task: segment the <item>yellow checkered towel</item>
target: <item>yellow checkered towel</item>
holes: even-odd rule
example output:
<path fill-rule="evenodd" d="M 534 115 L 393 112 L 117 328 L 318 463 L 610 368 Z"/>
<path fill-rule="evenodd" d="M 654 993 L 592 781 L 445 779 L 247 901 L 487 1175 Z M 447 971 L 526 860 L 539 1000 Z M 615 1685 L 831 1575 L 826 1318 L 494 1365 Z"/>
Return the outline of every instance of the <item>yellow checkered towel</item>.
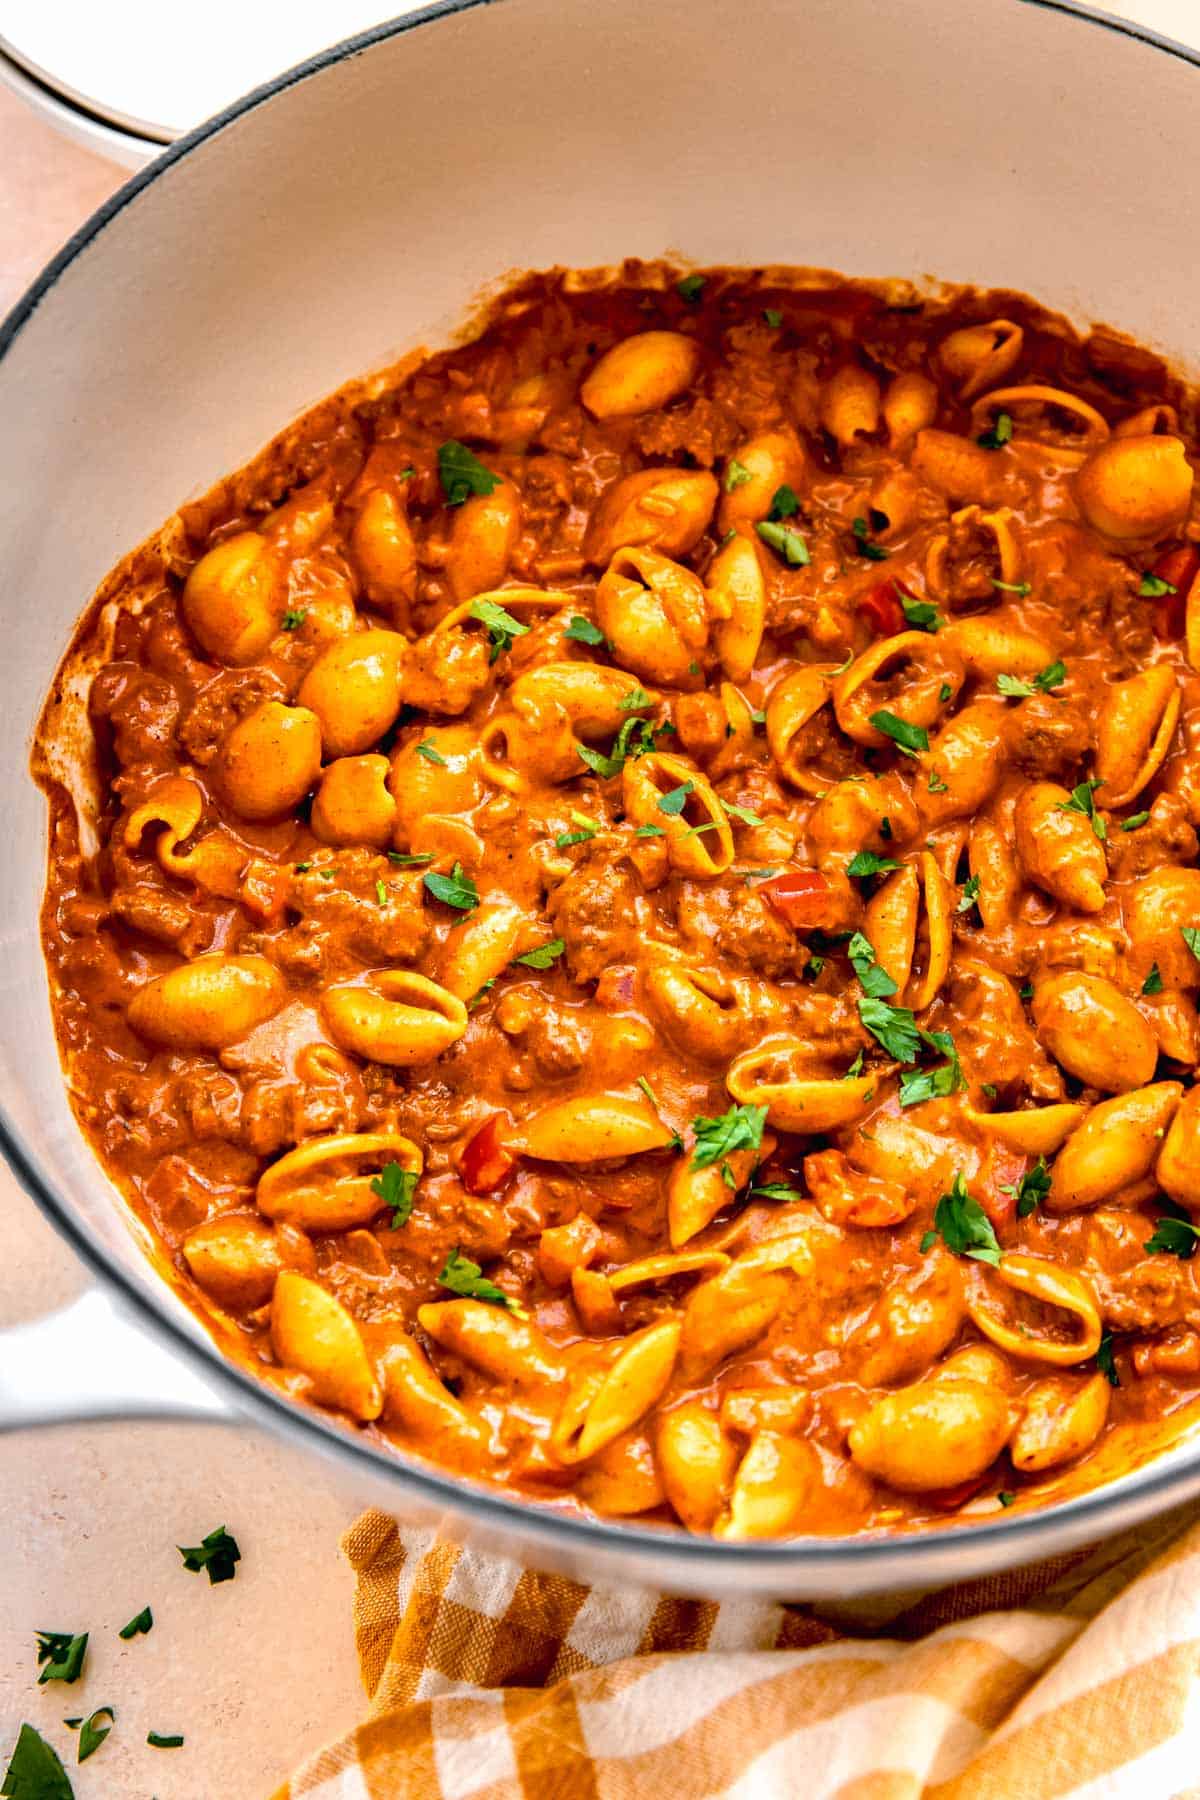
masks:
<path fill-rule="evenodd" d="M 910 1600 L 867 1603 L 831 1620 L 807 1608 L 734 1600 L 718 1605 L 632 1590 L 589 1588 L 409 1530 L 374 1510 L 353 1525 L 342 1545 L 357 1575 L 355 1622 L 361 1673 L 372 1704 L 364 1724 L 299 1769 L 275 1800 L 775 1800 L 1189 1800 L 1200 1800 L 1200 1513 L 1194 1505 L 1072 1556 Z"/>

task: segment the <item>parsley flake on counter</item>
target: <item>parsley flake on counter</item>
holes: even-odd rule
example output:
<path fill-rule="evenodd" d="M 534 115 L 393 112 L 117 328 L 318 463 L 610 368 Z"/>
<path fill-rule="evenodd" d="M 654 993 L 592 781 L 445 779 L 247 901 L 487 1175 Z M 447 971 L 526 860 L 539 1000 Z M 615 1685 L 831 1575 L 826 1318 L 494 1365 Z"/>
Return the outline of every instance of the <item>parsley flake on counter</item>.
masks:
<path fill-rule="evenodd" d="M 484 1276 L 479 1264 L 463 1254 L 457 1245 L 448 1255 L 446 1262 L 437 1278 L 439 1284 L 460 1297 L 473 1298 L 519 1313 L 523 1311 L 514 1300 L 492 1281 Z"/>
<path fill-rule="evenodd" d="M 880 856 L 870 850 L 859 850 L 847 865 L 846 874 L 853 878 L 863 878 L 896 870 L 902 865 L 894 859 Z"/>
<path fill-rule="evenodd" d="M 852 522 L 852 532 L 855 539 L 857 552 L 866 559 L 874 561 L 886 560 L 889 555 L 888 550 L 871 539 L 867 519 L 857 516 Z"/>
<path fill-rule="evenodd" d="M 432 897 L 457 910 L 466 912 L 474 909 L 479 903 L 478 891 L 472 877 L 464 872 L 461 863 L 456 862 L 449 876 L 432 871 L 426 873 L 423 878 L 423 885 Z"/>
<path fill-rule="evenodd" d="M 890 739 L 904 755 L 914 756 L 929 749 L 928 731 L 924 728 L 912 725 L 884 708 L 871 715 L 869 722 L 884 736 Z"/>
<path fill-rule="evenodd" d="M 981 884 L 981 878 L 979 874 L 973 874 L 966 879 L 962 885 L 961 894 L 956 906 L 956 912 L 960 914 L 967 912 L 977 903 Z"/>
<path fill-rule="evenodd" d="M 1059 810 L 1082 813 L 1090 820 L 1095 837 L 1102 842 L 1107 840 L 1107 828 L 1103 817 L 1097 813 L 1094 800 L 1094 792 L 1101 784 L 1100 780 L 1092 779 L 1080 783 L 1073 789 L 1070 797 L 1067 801 L 1059 803 Z"/>
<path fill-rule="evenodd" d="M 678 816 L 682 814 L 688 795 L 693 792 L 695 783 L 689 780 L 661 795 L 657 802 L 658 810 L 669 816 Z"/>
<path fill-rule="evenodd" d="M 563 634 L 568 639 L 595 647 L 606 645 L 607 641 L 604 633 L 591 621 L 578 613 L 570 618 Z"/>
<path fill-rule="evenodd" d="M 676 284 L 677 293 L 688 303 L 695 303 L 700 300 L 707 278 L 699 273 L 681 278 Z"/>
<path fill-rule="evenodd" d="M 80 1723 L 77 1762 L 82 1764 L 99 1748 L 109 1734 L 115 1721 L 115 1710 L 109 1706 L 101 1706 Z M 104 1717 L 108 1720 L 107 1724 L 99 1724 Z"/>
<path fill-rule="evenodd" d="M 146 1741 L 149 1746 L 161 1749 L 166 1749 L 182 1747 L 185 1741 L 183 1734 L 161 1734 L 151 1730 L 147 1735 Z"/>
<path fill-rule="evenodd" d="M 418 1176 L 417 1171 L 404 1169 L 401 1164 L 393 1160 L 386 1163 L 370 1183 L 370 1189 L 393 1214 L 388 1223 L 391 1229 L 398 1229 L 407 1224 L 413 1209 Z"/>
<path fill-rule="evenodd" d="M 906 622 L 910 627 L 933 633 L 940 631 L 946 623 L 945 618 L 933 604 L 919 600 L 908 594 L 896 583 L 896 590 Z"/>
<path fill-rule="evenodd" d="M 490 644 L 489 663 L 494 663 L 502 653 L 509 650 L 517 636 L 527 634 L 531 628 L 514 617 L 501 604 L 485 599 L 475 599 L 470 606 L 468 615 L 485 626 Z"/>
<path fill-rule="evenodd" d="M 46 1742 L 32 1725 L 23 1722 L 0 1789 L 1 1794 L 15 1800 L 74 1800 L 74 1791 L 56 1751 Z"/>
<path fill-rule="evenodd" d="M 502 478 L 485 467 L 466 446 L 456 440 L 449 440 L 440 446 L 437 453 L 438 474 L 447 504 L 453 507 L 461 505 L 471 496 L 488 496 L 502 483 Z"/>
<path fill-rule="evenodd" d="M 992 1224 L 982 1206 L 968 1191 L 961 1171 L 955 1175 L 951 1191 L 942 1195 L 936 1204 L 933 1230 L 922 1237 L 922 1250 L 927 1249 L 940 1236 L 947 1249 L 954 1253 L 996 1266 L 1000 1262 L 1001 1251 Z"/>
<path fill-rule="evenodd" d="M 1013 434 L 1013 420 L 1008 413 L 1001 411 L 997 416 L 992 426 L 976 438 L 977 444 L 986 449 L 999 449 L 1011 441 Z"/>
<path fill-rule="evenodd" d="M 281 630 L 288 632 L 294 632 L 302 626 L 308 614 L 308 608 L 294 610 L 290 609 L 284 613 L 281 623 Z"/>
<path fill-rule="evenodd" d="M 37 1664 L 41 1670 L 38 1679 L 39 1686 L 50 1681 L 62 1681 L 71 1685 L 80 1677 L 86 1653 L 89 1633 L 75 1634 L 37 1630 Z"/>
<path fill-rule="evenodd" d="M 1178 593 L 1177 587 L 1169 582 L 1148 572 L 1142 576 L 1138 589 L 1139 596 L 1144 597 L 1159 598 Z"/>
<path fill-rule="evenodd" d="M 441 754 L 430 740 L 426 739 L 416 745 L 416 754 L 420 755 L 423 759 L 440 766 L 447 766 L 445 757 Z"/>
<path fill-rule="evenodd" d="M 235 1566 L 242 1556 L 236 1540 L 222 1525 L 204 1537 L 200 1545 L 192 1547 L 177 1546 L 181 1555 L 185 1569 L 191 1572 L 207 1571 L 210 1584 L 214 1585 L 235 1578 Z"/>
<path fill-rule="evenodd" d="M 118 1634 L 121 1639 L 128 1641 L 139 1635 L 148 1634 L 154 1623 L 151 1608 L 147 1606 L 124 1626 L 120 1630 Z"/>
<path fill-rule="evenodd" d="M 1154 1232 L 1143 1246 L 1148 1253 L 1169 1253 L 1182 1260 L 1189 1260 L 1194 1256 L 1200 1236 L 1200 1228 L 1177 1215 L 1164 1215 L 1156 1219 Z"/>
<path fill-rule="evenodd" d="M 1102 1337 L 1096 1353 L 1097 1370 L 1105 1376 L 1110 1386 L 1115 1388 L 1121 1386 L 1119 1374 L 1115 1364 L 1113 1346 L 1113 1338 L 1111 1333 L 1105 1333 Z"/>
<path fill-rule="evenodd" d="M 736 458 L 731 458 L 727 465 L 723 483 L 724 491 L 730 494 L 753 480 L 752 472 Z"/>
<path fill-rule="evenodd" d="M 548 970 L 557 958 L 561 956 L 565 949 L 565 940 L 559 937 L 514 958 L 513 962 L 538 970 Z"/>
<path fill-rule="evenodd" d="M 785 562 L 792 567 L 807 566 L 811 560 L 806 542 L 801 534 L 783 524 L 770 521 L 756 523 L 755 530 L 760 539 L 784 558 Z"/>
<path fill-rule="evenodd" d="M 734 1152 L 743 1149 L 756 1150 L 760 1147 L 768 1109 L 764 1106 L 735 1104 L 724 1114 L 717 1117 L 696 1117 L 692 1122 L 695 1139 L 691 1166 L 700 1169 L 722 1161 Z"/>
<path fill-rule="evenodd" d="M 1147 996 L 1155 995 L 1163 991 L 1163 977 L 1156 961 L 1152 966 L 1143 983 L 1141 990 L 1142 995 Z"/>

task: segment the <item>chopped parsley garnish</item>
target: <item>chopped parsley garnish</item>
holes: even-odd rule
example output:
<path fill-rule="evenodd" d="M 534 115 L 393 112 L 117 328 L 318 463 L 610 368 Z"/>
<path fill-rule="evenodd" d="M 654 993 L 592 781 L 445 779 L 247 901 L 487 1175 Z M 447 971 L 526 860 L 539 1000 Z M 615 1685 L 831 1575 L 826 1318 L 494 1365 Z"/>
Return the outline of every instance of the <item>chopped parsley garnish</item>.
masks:
<path fill-rule="evenodd" d="M 460 506 L 471 496 L 488 496 L 502 483 L 502 478 L 485 467 L 466 446 L 456 440 L 450 440 L 439 447 L 437 455 L 438 471 L 446 502 L 450 506 Z"/>
<path fill-rule="evenodd" d="M 970 910 L 977 903 L 981 884 L 981 878 L 979 874 L 973 874 L 967 878 L 962 885 L 961 894 L 956 906 L 956 912 L 961 914 Z"/>
<path fill-rule="evenodd" d="M 781 522 L 795 515 L 799 509 L 800 501 L 793 488 L 787 484 L 783 484 L 775 490 L 771 500 L 767 519 L 772 522 Z"/>
<path fill-rule="evenodd" d="M 139 1635 L 148 1634 L 153 1626 L 153 1617 L 151 1609 L 148 1605 L 124 1626 L 120 1630 L 118 1634 L 121 1639 L 128 1641 Z"/>
<path fill-rule="evenodd" d="M 464 872 L 461 863 L 456 862 L 449 876 L 432 871 L 426 873 L 423 878 L 423 885 L 432 897 L 457 910 L 471 912 L 479 903 L 479 895 L 472 877 Z"/>
<path fill-rule="evenodd" d="M 997 578 L 990 578 L 992 586 L 1000 590 L 1013 593 L 1022 597 L 1027 596 L 1032 590 L 1029 582 L 1009 583 Z"/>
<path fill-rule="evenodd" d="M 235 1566 L 242 1556 L 236 1540 L 222 1525 L 204 1537 L 200 1545 L 192 1547 L 177 1546 L 182 1557 L 185 1569 L 191 1572 L 207 1571 L 210 1583 L 214 1585 L 235 1578 Z"/>
<path fill-rule="evenodd" d="M 768 1109 L 764 1106 L 736 1104 L 720 1117 L 697 1117 L 692 1121 L 695 1138 L 691 1166 L 700 1169 L 725 1160 L 731 1154 L 741 1149 L 756 1150 L 760 1147 Z"/>
<path fill-rule="evenodd" d="M 870 723 L 884 736 L 890 739 L 903 754 L 915 756 L 920 752 L 928 751 L 929 745 L 928 731 L 924 728 L 912 725 L 885 709 L 870 715 Z"/>
<path fill-rule="evenodd" d="M 73 1789 L 57 1753 L 29 1723 L 23 1723 L 0 1789 L 0 1793 L 14 1800 L 73 1800 Z"/>
<path fill-rule="evenodd" d="M 862 933 L 857 932 L 850 938 L 847 948 L 849 958 L 865 994 L 872 998 L 887 999 L 897 992 L 897 983 L 877 961 L 873 946 Z"/>
<path fill-rule="evenodd" d="M 643 824 L 636 829 L 635 836 L 642 839 L 665 836 L 664 828 L 651 824 Z"/>
<path fill-rule="evenodd" d="M 1032 696 L 1035 691 L 1032 683 L 1002 671 L 996 678 L 997 689 L 1002 696 L 1012 698 L 1020 698 Z"/>
<path fill-rule="evenodd" d="M 967 1086 L 951 1033 L 942 1031 L 927 1032 L 918 1028 L 921 1040 L 929 1047 L 946 1055 L 948 1061 L 932 1069 L 905 1073 L 901 1079 L 899 1098 L 902 1107 L 919 1104 L 934 1098 L 947 1097 Z"/>
<path fill-rule="evenodd" d="M 887 1053 L 898 1061 L 907 1064 L 915 1062 L 920 1044 L 920 1036 L 912 1010 L 893 1006 L 886 1000 L 868 993 L 859 997 L 858 1010 L 861 1022 Z"/>
<path fill-rule="evenodd" d="M 1121 1385 L 1118 1371 L 1115 1364 L 1112 1333 L 1105 1333 L 1102 1337 L 1096 1353 L 1097 1370 L 1105 1376 L 1111 1387 L 1117 1387 Z"/>
<path fill-rule="evenodd" d="M 846 874 L 853 878 L 863 878 L 896 870 L 901 867 L 900 863 L 893 859 L 880 856 L 870 850 L 859 850 L 847 865 Z"/>
<path fill-rule="evenodd" d="M 688 795 L 694 791 L 695 783 L 689 780 L 661 795 L 657 802 L 658 810 L 669 816 L 678 816 L 682 814 Z"/>
<path fill-rule="evenodd" d="M 613 744 L 611 754 L 604 754 L 588 745 L 576 743 L 576 749 L 582 760 L 602 779 L 610 779 L 619 773 L 626 762 L 654 750 L 657 737 L 674 728 L 664 725 L 655 727 L 649 720 L 631 716 L 624 721 Z"/>
<path fill-rule="evenodd" d="M 1001 1252 L 992 1224 L 982 1206 L 968 1191 L 961 1171 L 955 1175 L 951 1191 L 940 1196 L 935 1209 L 933 1230 L 925 1234 L 921 1242 L 922 1250 L 928 1249 L 938 1236 L 952 1253 L 995 1265 L 999 1265 Z"/>
<path fill-rule="evenodd" d="M 401 1164 L 393 1160 L 386 1163 L 370 1183 L 370 1189 L 393 1214 L 389 1222 L 390 1228 L 397 1229 L 407 1224 L 413 1209 L 416 1188 L 419 1177 L 417 1172 L 403 1168 Z"/>
<path fill-rule="evenodd" d="M 446 759 L 437 749 L 435 745 L 427 738 L 416 745 L 416 754 L 433 764 L 441 766 L 447 766 Z"/>
<path fill-rule="evenodd" d="M 805 1197 L 796 1189 L 784 1183 L 770 1183 L 760 1186 L 752 1185 L 749 1190 L 750 1197 L 761 1197 L 783 1202 L 800 1201 Z"/>
<path fill-rule="evenodd" d="M 725 493 L 730 493 L 754 480 L 752 472 L 736 458 L 731 458 L 726 468 L 723 485 Z"/>
<path fill-rule="evenodd" d="M 763 317 L 768 326 L 773 329 L 778 329 L 782 324 L 782 314 L 778 309 L 767 308 L 763 310 Z"/>
<path fill-rule="evenodd" d="M 1160 598 L 1169 595 L 1175 595 L 1178 591 L 1176 586 L 1158 576 L 1148 573 L 1142 576 L 1138 590 L 1139 596 L 1144 597 Z"/>
<path fill-rule="evenodd" d="M 491 647 L 489 662 L 494 663 L 502 653 L 510 649 L 516 637 L 528 633 L 530 627 L 514 617 L 503 607 L 497 603 L 486 599 L 475 599 L 470 606 L 468 615 L 485 626 Z"/>
<path fill-rule="evenodd" d="M 997 677 L 997 689 L 1004 697 L 1021 698 L 1032 696 L 1037 691 L 1047 692 L 1063 684 L 1067 673 L 1065 664 L 1059 660 L 1048 665 L 1028 680 L 1001 672 Z"/>
<path fill-rule="evenodd" d="M 676 289 L 682 299 L 689 303 L 695 303 L 699 301 L 707 278 L 698 274 L 682 277 L 676 284 Z"/>
<path fill-rule="evenodd" d="M 1002 1508 L 1010 1508 L 1014 1503 L 1015 1499 L 1015 1495 L 1011 1492 L 1004 1490 L 998 1490 L 996 1497 L 999 1504 Z"/>
<path fill-rule="evenodd" d="M 308 614 L 308 609 L 298 609 L 294 610 L 290 609 L 284 613 L 281 623 L 281 629 L 287 632 L 294 632 L 301 627 Z"/>
<path fill-rule="evenodd" d="M 889 817 L 885 815 L 880 820 L 879 828 L 880 836 L 884 839 L 888 841 L 892 840 L 894 836 L 893 828 Z"/>
<path fill-rule="evenodd" d="M 559 937 L 514 958 L 513 962 L 538 970 L 548 970 L 565 951 L 565 940 Z"/>
<path fill-rule="evenodd" d="M 938 697 L 939 702 L 943 704 L 951 699 L 953 692 L 953 688 L 949 682 L 944 682 L 940 685 Z"/>
<path fill-rule="evenodd" d="M 468 1012 L 472 1011 L 481 1004 L 489 991 L 495 987 L 497 977 L 492 977 L 485 981 L 480 988 L 467 1004 Z"/>
<path fill-rule="evenodd" d="M 815 980 L 820 976 L 825 966 L 826 959 L 819 955 L 811 955 L 802 972 L 803 978 Z"/>
<path fill-rule="evenodd" d="M 1156 961 L 1152 966 L 1143 983 L 1141 991 L 1144 996 L 1151 996 L 1162 992 L 1164 984 L 1162 975 Z"/>
<path fill-rule="evenodd" d="M 781 556 L 790 567 L 808 566 L 810 559 L 805 539 L 796 531 L 780 523 L 765 521 L 755 525 L 756 532 L 760 539 Z"/>
<path fill-rule="evenodd" d="M 437 1278 L 439 1284 L 460 1297 L 472 1298 L 515 1311 L 521 1310 L 515 1301 L 491 1280 L 483 1276 L 480 1265 L 463 1254 L 457 1245 L 448 1255 L 444 1266 Z"/>
<path fill-rule="evenodd" d="M 1058 659 L 1045 667 L 1033 677 L 1035 687 L 1044 692 L 1051 691 L 1064 683 L 1067 675 L 1066 665 L 1062 660 Z"/>
<path fill-rule="evenodd" d="M 565 848 L 594 838 L 599 830 L 598 823 L 580 812 L 572 810 L 569 816 L 576 828 L 574 832 L 561 833 L 554 839 L 556 848 Z"/>
<path fill-rule="evenodd" d="M 603 779 L 609 779 L 618 774 L 623 766 L 625 758 L 617 754 L 607 755 L 588 745 L 576 743 L 577 752 L 584 763 Z"/>
<path fill-rule="evenodd" d="M 896 590 L 905 619 L 909 626 L 932 633 L 938 632 L 945 624 L 945 619 L 936 607 L 928 602 L 921 601 L 908 594 L 896 584 Z"/>
<path fill-rule="evenodd" d="M 601 646 L 607 643 L 605 635 L 593 622 L 581 615 L 575 614 L 570 618 L 563 634 L 566 638 L 591 646 Z"/>
<path fill-rule="evenodd" d="M 1095 836 L 1102 842 L 1107 840 L 1107 828 L 1103 817 L 1097 813 L 1094 801 L 1095 790 L 1102 784 L 1098 779 L 1086 780 L 1075 787 L 1067 801 L 1059 803 L 1059 810 L 1082 813 L 1091 823 Z"/>
<path fill-rule="evenodd" d="M 146 1741 L 149 1746 L 157 1748 L 175 1748 L 182 1747 L 185 1741 L 183 1734 L 161 1734 L 151 1730 L 147 1735 Z"/>
<path fill-rule="evenodd" d="M 387 903 L 388 895 L 389 891 L 387 885 L 381 878 L 377 878 L 375 885 L 377 903 L 382 906 Z"/>
<path fill-rule="evenodd" d="M 41 1671 L 38 1677 L 39 1686 L 53 1680 L 72 1684 L 79 1678 L 86 1653 L 89 1633 L 75 1634 L 37 1630 L 37 1663 Z"/>
<path fill-rule="evenodd" d="M 843 1080 L 853 1080 L 862 1075 L 864 1064 L 864 1052 L 860 1049 L 851 1063 L 844 1072 L 841 1078 Z"/>
<path fill-rule="evenodd" d="M 745 824 L 753 826 L 762 825 L 763 819 L 751 810 L 726 801 L 718 796 L 722 809 L 728 817 Z"/>
<path fill-rule="evenodd" d="M 650 705 L 651 703 L 650 695 L 639 685 L 630 690 L 619 702 L 619 710 L 626 711 L 635 711 Z"/>
<path fill-rule="evenodd" d="M 1013 435 L 1013 421 L 1008 413 L 1001 411 L 990 428 L 977 437 L 976 442 L 985 449 L 998 449 L 1009 443 Z"/>
<path fill-rule="evenodd" d="M 294 864 L 294 871 L 297 873 L 304 873 L 310 871 L 312 866 L 311 862 L 305 861 Z"/>
<path fill-rule="evenodd" d="M 1003 1185 L 1001 1191 L 1015 1195 L 1017 1218 L 1026 1218 L 1044 1201 L 1051 1189 L 1051 1177 L 1044 1157 L 1040 1155 L 1033 1168 L 1024 1173 L 1015 1185 Z"/>
<path fill-rule="evenodd" d="M 115 1721 L 115 1713 L 113 1707 L 101 1706 L 80 1723 L 77 1762 L 82 1764 L 99 1748 L 109 1734 Z M 107 1717 L 108 1724 L 99 1723 Z"/>
<path fill-rule="evenodd" d="M 1155 1220 L 1155 1230 L 1143 1247 L 1150 1253 L 1169 1253 L 1183 1260 L 1189 1260 L 1194 1256 L 1200 1236 L 1200 1229 L 1189 1221 L 1175 1215 L 1164 1215 Z"/>
<path fill-rule="evenodd" d="M 1120 830 L 1126 833 L 1131 832 L 1139 828 L 1148 821 L 1150 814 L 1148 810 L 1132 815 L 1120 824 Z"/>
<path fill-rule="evenodd" d="M 1181 937 L 1193 956 L 1200 962 L 1200 928 L 1192 926 L 1180 927 Z"/>
<path fill-rule="evenodd" d="M 936 772 L 931 770 L 928 778 L 927 789 L 930 794 L 942 794 L 949 791 L 948 785 Z"/>
<path fill-rule="evenodd" d="M 857 516 L 852 522 L 852 530 L 858 553 L 868 560 L 877 561 L 887 560 L 889 554 L 888 550 L 871 539 L 867 519 Z"/>
<path fill-rule="evenodd" d="M 387 853 L 389 861 L 399 866 L 415 866 L 427 863 L 433 860 L 433 853 L 408 854 L 390 850 Z"/>

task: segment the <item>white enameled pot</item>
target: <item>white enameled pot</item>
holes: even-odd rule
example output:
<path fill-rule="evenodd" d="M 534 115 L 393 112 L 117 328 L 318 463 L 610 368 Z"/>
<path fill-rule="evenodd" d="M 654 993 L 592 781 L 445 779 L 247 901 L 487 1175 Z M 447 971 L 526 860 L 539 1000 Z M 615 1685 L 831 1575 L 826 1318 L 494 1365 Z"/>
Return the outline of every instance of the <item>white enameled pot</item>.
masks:
<path fill-rule="evenodd" d="M 251 457 L 284 423 L 344 381 L 452 333 L 483 286 L 517 267 L 602 264 L 675 250 L 698 263 L 797 263 L 862 274 L 938 277 L 1020 288 L 1084 321 L 1101 318 L 1189 364 L 1195 335 L 1195 250 L 1178 202 L 1200 160 L 1200 57 L 1082 8 L 1033 0 L 738 0 L 449 0 L 333 50 L 271 83 L 181 141 L 120 190 L 50 265 L 0 330 L 0 1133 L 18 1177 L 99 1278 L 99 1287 L 65 1315 L 0 1335 L 0 1409 L 10 1423 L 132 1413 L 241 1413 L 289 1435 L 351 1476 L 379 1505 L 588 1578 L 626 1579 L 695 1592 L 830 1597 L 932 1585 L 1065 1550 L 1200 1491 L 1200 1449 L 1182 1444 L 1103 1489 L 1045 1511 L 903 1538 L 726 1545 L 632 1525 L 566 1519 L 386 1456 L 229 1365 L 154 1271 L 74 1124 L 63 1090 L 37 933 L 45 854 L 45 803 L 26 773 L 32 726 L 76 618 L 105 572 L 181 503 Z"/>

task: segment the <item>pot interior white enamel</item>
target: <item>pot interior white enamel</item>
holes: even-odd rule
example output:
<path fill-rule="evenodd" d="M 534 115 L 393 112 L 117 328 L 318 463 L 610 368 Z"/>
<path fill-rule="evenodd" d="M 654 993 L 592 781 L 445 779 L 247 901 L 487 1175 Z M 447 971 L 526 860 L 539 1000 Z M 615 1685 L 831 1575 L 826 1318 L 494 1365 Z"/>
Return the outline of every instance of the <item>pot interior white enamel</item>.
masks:
<path fill-rule="evenodd" d="M 221 1359 L 152 1272 L 70 1116 L 53 1041 L 36 923 L 44 870 L 44 804 L 25 771 L 32 724 L 77 616 L 106 570 L 179 504 L 246 460 L 286 421 L 347 379 L 455 331 L 482 286 L 518 266 L 595 265 L 674 249 L 699 263 L 800 263 L 865 274 L 939 277 L 1020 288 L 1082 320 L 1102 318 L 1187 363 L 1194 336 L 1194 251 L 1177 213 L 1178 172 L 1200 161 L 1200 66 L 1185 53 L 1062 8 L 1000 0 L 917 0 L 889 9 L 868 0 L 613 0 L 587 9 L 541 0 L 433 8 L 296 72 L 193 136 L 133 182 L 68 248 L 9 321 L 0 344 L 4 782 L 0 871 L 0 1079 L 6 1147 L 22 1178 L 83 1253 L 126 1289 L 148 1325 L 214 1366 Z M 260 1415 L 346 1463 L 375 1498 L 573 1568 L 697 1590 L 825 1595 L 930 1583 L 1059 1550 L 1200 1489 L 1200 1461 L 1182 1448 L 1102 1491 L 1045 1514 L 906 1540 L 734 1546 L 555 1518 L 382 1458 L 228 1369 L 223 1376 Z"/>

